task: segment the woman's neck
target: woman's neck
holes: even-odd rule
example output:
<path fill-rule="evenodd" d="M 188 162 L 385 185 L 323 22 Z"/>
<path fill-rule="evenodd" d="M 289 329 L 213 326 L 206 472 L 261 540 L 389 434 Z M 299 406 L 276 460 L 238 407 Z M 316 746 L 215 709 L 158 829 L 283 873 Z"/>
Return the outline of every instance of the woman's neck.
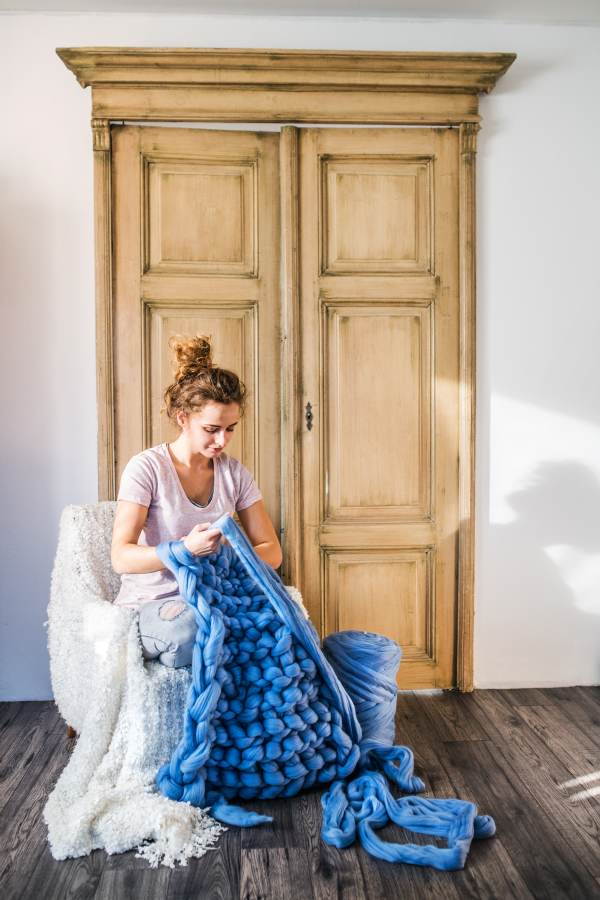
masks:
<path fill-rule="evenodd" d="M 189 442 L 185 437 L 185 435 L 181 435 L 177 440 L 167 446 L 173 461 L 187 467 L 196 472 L 205 471 L 211 471 L 214 467 L 213 460 L 198 452 L 194 452 Z"/>

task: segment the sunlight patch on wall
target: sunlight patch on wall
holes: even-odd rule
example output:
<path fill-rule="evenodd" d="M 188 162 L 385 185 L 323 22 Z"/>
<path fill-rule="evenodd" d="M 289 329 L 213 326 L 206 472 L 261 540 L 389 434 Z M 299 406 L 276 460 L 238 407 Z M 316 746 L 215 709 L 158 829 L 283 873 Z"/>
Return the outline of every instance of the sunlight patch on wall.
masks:
<path fill-rule="evenodd" d="M 600 553 L 588 553 L 574 546 L 564 544 L 545 546 L 544 551 L 555 564 L 559 570 L 563 580 L 573 593 L 575 606 L 584 612 L 600 615 Z"/>
<path fill-rule="evenodd" d="M 505 524 L 516 520 L 519 514 L 511 507 L 510 496 L 529 487 L 536 480 L 536 473 L 542 464 L 571 462 L 585 465 L 594 473 L 600 484 L 600 426 L 579 419 L 574 417 L 497 394 L 492 394 L 491 401 L 490 467 L 490 494 L 489 523 Z M 588 560 L 586 564 L 595 565 Z"/>

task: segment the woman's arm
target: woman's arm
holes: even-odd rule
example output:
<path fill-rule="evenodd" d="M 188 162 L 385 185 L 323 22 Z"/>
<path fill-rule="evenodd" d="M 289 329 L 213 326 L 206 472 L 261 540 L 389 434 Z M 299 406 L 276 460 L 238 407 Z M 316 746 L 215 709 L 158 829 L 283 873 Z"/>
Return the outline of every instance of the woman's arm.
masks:
<path fill-rule="evenodd" d="M 149 508 L 131 501 L 119 500 L 114 524 L 111 551 L 111 563 L 117 574 L 142 574 L 155 572 L 166 568 L 156 554 L 155 548 L 137 544 L 148 514 Z M 221 534 L 218 530 L 210 529 L 208 524 L 196 525 L 184 540 L 185 547 L 196 556 L 210 555 L 218 550 Z"/>
<path fill-rule="evenodd" d="M 273 568 L 278 568 L 282 561 L 282 553 L 280 544 L 271 521 L 262 501 L 261 499 L 245 509 L 237 511 L 240 521 L 249 540 L 258 556 Z"/>

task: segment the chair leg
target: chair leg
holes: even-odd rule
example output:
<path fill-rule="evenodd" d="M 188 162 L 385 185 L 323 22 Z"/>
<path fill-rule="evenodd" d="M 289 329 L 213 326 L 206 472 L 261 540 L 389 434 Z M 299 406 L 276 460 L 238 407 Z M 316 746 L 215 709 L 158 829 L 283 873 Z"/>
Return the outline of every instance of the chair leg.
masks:
<path fill-rule="evenodd" d="M 76 732 L 71 726 L 67 726 L 67 735 L 68 739 L 71 739 L 76 737 Z"/>

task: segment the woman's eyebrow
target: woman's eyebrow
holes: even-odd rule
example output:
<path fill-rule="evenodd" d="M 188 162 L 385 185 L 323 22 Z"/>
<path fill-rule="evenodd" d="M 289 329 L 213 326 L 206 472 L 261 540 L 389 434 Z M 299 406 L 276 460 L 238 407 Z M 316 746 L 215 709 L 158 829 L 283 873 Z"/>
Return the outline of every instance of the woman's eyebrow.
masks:
<path fill-rule="evenodd" d="M 213 424 L 203 423 L 203 427 L 216 428 L 220 428 L 224 426 Z M 235 422 L 228 425 L 224 427 L 228 428 L 232 427 L 238 424 L 238 421 Z"/>

